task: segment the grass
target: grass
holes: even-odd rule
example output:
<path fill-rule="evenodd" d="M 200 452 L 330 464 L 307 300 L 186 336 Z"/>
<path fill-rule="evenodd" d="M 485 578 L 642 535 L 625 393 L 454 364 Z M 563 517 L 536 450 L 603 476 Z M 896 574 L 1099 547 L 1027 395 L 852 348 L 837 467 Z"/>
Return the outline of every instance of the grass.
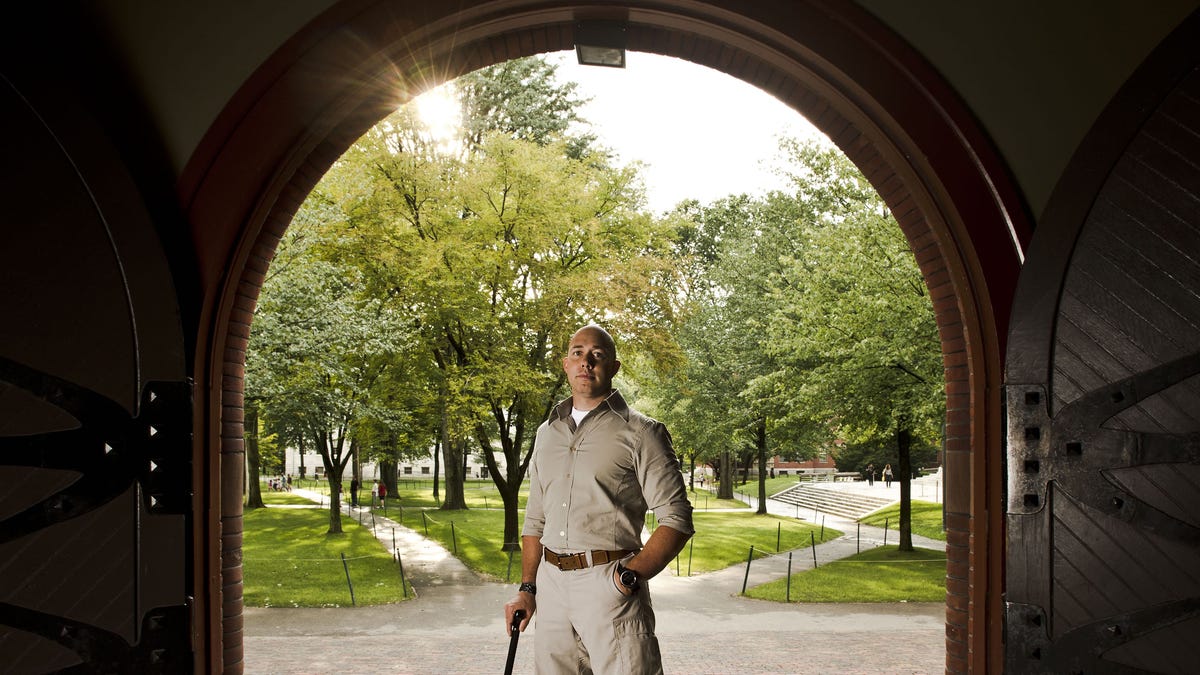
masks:
<path fill-rule="evenodd" d="M 696 490 L 688 492 L 688 497 L 693 506 L 694 512 L 704 512 L 709 510 L 726 509 L 749 509 L 746 503 L 737 499 L 718 499 L 715 494 L 706 490 Z"/>
<path fill-rule="evenodd" d="M 272 491 L 264 485 L 261 490 L 261 496 L 264 504 L 269 506 L 276 505 L 312 505 L 312 502 L 305 498 L 290 492 L 280 491 Z"/>
<path fill-rule="evenodd" d="M 309 509 L 267 508 L 247 511 L 244 516 L 243 563 L 244 603 L 249 606 L 332 607 L 352 605 L 341 554 L 346 556 L 357 605 L 372 605 L 394 603 L 404 599 L 398 568 L 392 557 L 374 537 L 369 528 L 362 527 L 348 517 L 342 517 L 343 534 L 328 535 L 329 513 L 327 509 Z"/>
<path fill-rule="evenodd" d="M 710 513 L 698 512 L 693 515 L 696 534 L 679 557 L 678 564 L 672 564 L 671 568 L 682 574 L 697 574 L 722 569 L 745 561 L 749 555 L 750 547 L 754 546 L 756 553 L 773 553 L 811 546 L 812 540 L 819 544 L 842 536 L 841 532 L 826 527 L 822 536 L 820 526 L 771 515 L 758 515 L 748 511 L 744 512 Z"/>
<path fill-rule="evenodd" d="M 942 504 L 915 500 L 911 502 L 911 528 L 912 534 L 943 541 L 947 540 L 943 525 Z M 897 529 L 899 521 L 899 504 L 895 504 L 860 519 L 861 523 L 881 527 L 887 525 L 893 532 Z"/>
<path fill-rule="evenodd" d="M 895 545 L 877 548 L 806 571 L 791 575 L 790 596 L 792 602 L 833 603 L 944 602 L 946 597 L 945 579 L 946 571 L 945 552 L 918 548 L 911 552 L 901 553 Z M 780 602 L 788 601 L 788 580 L 784 578 L 751 588 L 745 593 L 749 597 Z"/>

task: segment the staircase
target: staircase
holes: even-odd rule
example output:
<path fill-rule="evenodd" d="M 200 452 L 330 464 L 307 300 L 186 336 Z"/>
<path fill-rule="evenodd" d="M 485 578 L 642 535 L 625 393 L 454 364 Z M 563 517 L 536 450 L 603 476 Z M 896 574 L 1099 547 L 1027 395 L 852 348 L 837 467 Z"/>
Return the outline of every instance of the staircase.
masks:
<path fill-rule="evenodd" d="M 802 514 L 806 510 L 836 515 L 855 520 L 890 504 L 896 501 L 889 498 L 864 494 L 854 491 L 842 490 L 830 485 L 799 483 L 771 497 L 777 501 L 798 506 Z"/>

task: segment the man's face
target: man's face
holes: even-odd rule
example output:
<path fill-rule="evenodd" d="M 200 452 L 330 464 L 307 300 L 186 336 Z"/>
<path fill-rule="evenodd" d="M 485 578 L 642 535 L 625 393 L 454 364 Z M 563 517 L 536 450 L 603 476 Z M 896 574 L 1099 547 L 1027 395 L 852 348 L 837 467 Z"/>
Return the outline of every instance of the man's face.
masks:
<path fill-rule="evenodd" d="M 602 332 L 593 328 L 582 328 L 571 339 L 567 355 L 563 360 L 563 365 L 572 393 L 579 399 L 597 399 L 606 397 L 611 390 L 611 384 L 620 367 L 620 362 L 615 359 L 615 349 L 610 339 Z"/>

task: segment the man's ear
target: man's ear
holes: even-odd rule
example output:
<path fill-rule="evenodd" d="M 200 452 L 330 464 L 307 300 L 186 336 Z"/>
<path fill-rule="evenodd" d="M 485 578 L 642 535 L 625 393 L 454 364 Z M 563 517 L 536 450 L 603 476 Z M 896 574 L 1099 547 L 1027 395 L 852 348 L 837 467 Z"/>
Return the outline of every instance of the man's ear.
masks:
<path fill-rule="evenodd" d="M 619 372 L 621 364 L 621 360 L 613 360 L 613 367 L 612 376 L 616 377 L 614 376 Z"/>

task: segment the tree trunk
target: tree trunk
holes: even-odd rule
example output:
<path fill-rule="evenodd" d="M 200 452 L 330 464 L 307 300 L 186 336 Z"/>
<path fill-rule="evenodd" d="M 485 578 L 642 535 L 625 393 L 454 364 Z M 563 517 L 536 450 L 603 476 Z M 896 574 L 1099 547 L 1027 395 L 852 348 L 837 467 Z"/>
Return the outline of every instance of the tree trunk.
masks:
<path fill-rule="evenodd" d="M 734 470 L 732 464 L 732 458 L 728 450 L 724 450 L 721 457 L 719 482 L 718 493 L 717 495 L 718 499 L 733 499 L 733 478 Z"/>
<path fill-rule="evenodd" d="M 756 444 L 758 464 L 758 506 L 755 514 L 763 515 L 767 514 L 766 476 L 767 464 L 767 448 L 765 418 L 759 417 L 756 432 Z"/>
<path fill-rule="evenodd" d="M 445 412 L 443 411 L 442 425 L 438 437 L 435 441 L 433 475 L 433 496 L 435 503 L 440 503 L 440 497 L 439 488 L 440 482 L 440 465 L 442 450 L 444 444 L 444 440 L 447 434 Z"/>
<path fill-rule="evenodd" d="M 913 551 L 911 525 L 911 435 L 906 426 L 906 422 L 902 420 L 897 427 L 898 462 L 895 473 L 900 481 L 899 549 L 899 551 Z"/>
<path fill-rule="evenodd" d="M 244 426 L 247 470 L 247 490 L 246 509 L 266 508 L 261 496 L 260 475 L 261 460 L 259 446 L 258 401 L 247 400 L 244 407 Z"/>
<path fill-rule="evenodd" d="M 304 463 L 304 440 L 302 434 L 298 440 L 299 468 L 300 476 L 301 480 L 306 478 L 306 467 Z"/>
<path fill-rule="evenodd" d="M 461 439 L 443 439 L 445 476 L 445 499 L 439 509 L 446 510 L 465 510 L 467 507 L 465 503 L 465 489 L 463 465 L 462 459 L 466 452 L 466 441 Z"/>

